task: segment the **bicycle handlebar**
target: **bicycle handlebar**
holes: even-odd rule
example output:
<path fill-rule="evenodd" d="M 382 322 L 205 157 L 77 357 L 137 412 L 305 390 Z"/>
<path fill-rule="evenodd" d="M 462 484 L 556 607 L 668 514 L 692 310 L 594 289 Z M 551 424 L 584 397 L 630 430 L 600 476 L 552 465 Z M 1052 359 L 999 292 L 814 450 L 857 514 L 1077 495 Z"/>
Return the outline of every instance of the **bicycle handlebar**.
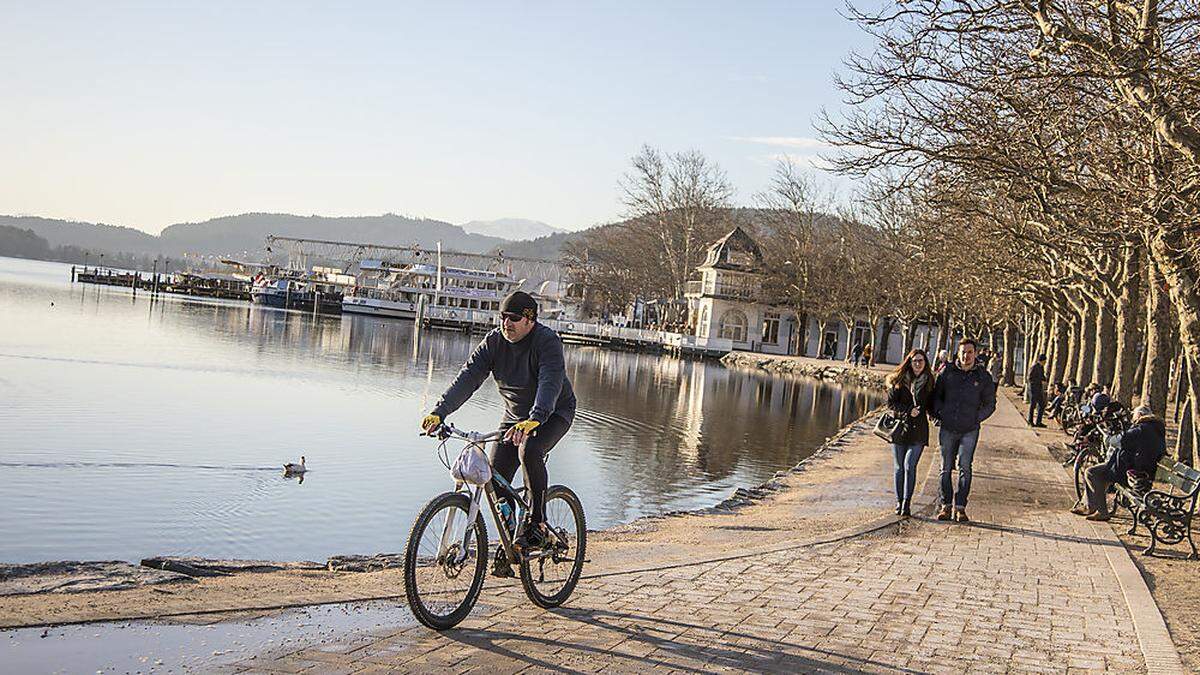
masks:
<path fill-rule="evenodd" d="M 445 439 L 454 437 L 471 442 L 478 443 L 483 443 L 501 439 L 503 436 L 503 431 L 495 431 L 487 433 L 472 431 L 461 430 L 450 423 L 446 422 L 441 424 L 431 432 L 425 432 L 423 435 Z"/>

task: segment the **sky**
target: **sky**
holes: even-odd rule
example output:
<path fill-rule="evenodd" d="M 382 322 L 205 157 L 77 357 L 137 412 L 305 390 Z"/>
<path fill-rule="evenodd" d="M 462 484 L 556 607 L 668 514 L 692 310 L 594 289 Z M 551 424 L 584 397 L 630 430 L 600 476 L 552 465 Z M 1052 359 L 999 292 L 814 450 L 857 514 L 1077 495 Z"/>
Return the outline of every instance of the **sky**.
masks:
<path fill-rule="evenodd" d="M 166 225 L 246 212 L 346 215 L 396 213 L 455 222 L 519 216 L 574 230 L 618 219 L 624 214 L 618 182 L 643 143 L 667 151 L 698 150 L 722 166 L 736 190 L 735 203 L 752 204 L 784 154 L 805 168 L 821 162 L 813 122 L 821 107 L 838 109 L 842 100 L 831 79 L 848 50 L 866 47 L 865 38 L 839 14 L 841 0 L 793 0 L 789 2 L 351 2 L 65 3 L 0 0 L 0 163 L 0 214 L 45 216 L 129 226 L 157 234 Z"/>

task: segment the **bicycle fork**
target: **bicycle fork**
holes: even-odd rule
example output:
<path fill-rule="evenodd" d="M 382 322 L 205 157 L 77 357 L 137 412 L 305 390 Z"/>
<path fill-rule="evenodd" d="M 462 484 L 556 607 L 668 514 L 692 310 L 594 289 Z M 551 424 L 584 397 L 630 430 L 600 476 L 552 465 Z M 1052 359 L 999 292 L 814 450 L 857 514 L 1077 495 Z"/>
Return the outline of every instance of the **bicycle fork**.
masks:
<path fill-rule="evenodd" d="M 476 485 L 473 490 L 460 544 L 458 554 L 452 564 L 461 564 L 468 555 L 469 541 L 472 529 L 471 525 L 479 514 L 480 500 L 483 488 Z M 454 538 L 454 525 L 457 515 L 458 509 L 450 509 L 444 525 L 439 547 L 438 558 L 444 560 Z"/>

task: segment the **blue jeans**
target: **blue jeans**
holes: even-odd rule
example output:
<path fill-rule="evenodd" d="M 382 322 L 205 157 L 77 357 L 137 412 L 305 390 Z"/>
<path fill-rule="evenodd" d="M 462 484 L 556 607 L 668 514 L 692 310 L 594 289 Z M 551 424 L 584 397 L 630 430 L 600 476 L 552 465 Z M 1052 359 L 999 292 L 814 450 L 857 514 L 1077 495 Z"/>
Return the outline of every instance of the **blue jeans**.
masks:
<path fill-rule="evenodd" d="M 917 468 L 924 446 L 920 444 L 905 445 L 893 443 L 891 446 L 893 451 L 895 488 L 898 502 L 907 502 L 911 501 L 915 486 Z"/>
<path fill-rule="evenodd" d="M 958 433 L 942 428 L 939 433 L 939 440 L 942 458 L 940 481 L 940 495 L 942 505 L 949 506 L 953 502 L 954 507 L 965 508 L 969 494 L 971 484 L 973 455 L 978 441 L 979 429 L 964 433 Z M 957 464 L 959 475 L 956 495 L 952 478 L 952 472 Z"/>

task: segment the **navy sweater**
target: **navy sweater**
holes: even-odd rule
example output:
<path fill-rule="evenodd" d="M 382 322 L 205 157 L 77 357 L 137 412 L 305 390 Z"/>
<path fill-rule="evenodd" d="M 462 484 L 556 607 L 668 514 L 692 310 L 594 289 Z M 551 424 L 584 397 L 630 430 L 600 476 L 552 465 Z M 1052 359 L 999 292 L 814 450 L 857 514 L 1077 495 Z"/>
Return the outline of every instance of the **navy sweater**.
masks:
<path fill-rule="evenodd" d="M 538 322 L 527 336 L 515 344 L 506 340 L 498 328 L 491 330 L 481 341 L 432 411 L 444 419 L 462 406 L 490 375 L 494 377 L 506 406 L 504 422 L 510 423 L 530 418 L 545 423 L 551 415 L 559 415 L 569 423 L 573 422 L 577 401 L 566 371 L 561 338 L 551 329 Z"/>

